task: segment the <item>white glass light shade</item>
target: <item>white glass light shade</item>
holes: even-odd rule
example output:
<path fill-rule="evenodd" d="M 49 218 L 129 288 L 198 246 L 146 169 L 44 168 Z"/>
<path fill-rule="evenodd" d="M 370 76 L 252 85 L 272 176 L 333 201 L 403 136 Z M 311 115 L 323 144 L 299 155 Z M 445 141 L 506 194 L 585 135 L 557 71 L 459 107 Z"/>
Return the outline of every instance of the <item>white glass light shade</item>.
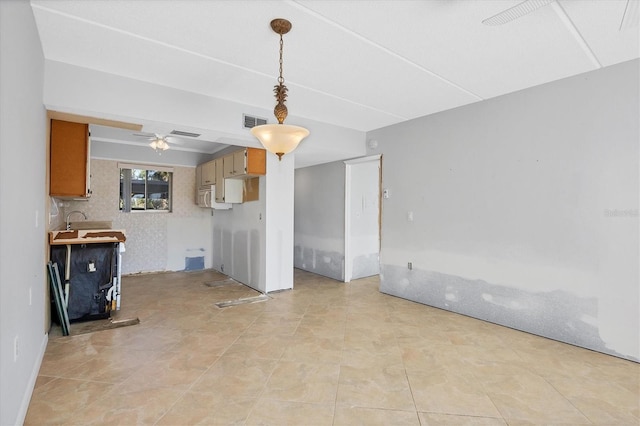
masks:
<path fill-rule="evenodd" d="M 250 132 L 261 142 L 265 149 L 277 155 L 281 159 L 282 155 L 286 154 L 292 151 L 297 147 L 301 140 L 309 135 L 309 131 L 302 127 L 283 124 L 268 124 L 253 127 Z"/>
<path fill-rule="evenodd" d="M 169 146 L 164 140 L 160 139 L 156 139 L 158 140 L 154 140 L 149 144 L 153 149 L 158 150 L 165 150 L 169 149 Z"/>

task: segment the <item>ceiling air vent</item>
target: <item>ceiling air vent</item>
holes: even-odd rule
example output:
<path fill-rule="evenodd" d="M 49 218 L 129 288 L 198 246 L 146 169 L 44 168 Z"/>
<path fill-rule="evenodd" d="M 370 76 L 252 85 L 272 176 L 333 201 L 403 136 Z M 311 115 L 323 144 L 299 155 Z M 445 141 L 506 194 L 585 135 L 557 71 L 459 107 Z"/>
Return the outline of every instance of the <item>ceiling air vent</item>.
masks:
<path fill-rule="evenodd" d="M 255 117 L 244 114 L 243 115 L 243 127 L 246 128 L 252 128 L 256 126 L 263 125 L 267 124 L 267 119 Z"/>
<path fill-rule="evenodd" d="M 194 133 L 177 130 L 173 130 L 169 133 L 172 135 L 181 136 L 192 137 L 196 138 L 202 135 L 200 134 Z"/>

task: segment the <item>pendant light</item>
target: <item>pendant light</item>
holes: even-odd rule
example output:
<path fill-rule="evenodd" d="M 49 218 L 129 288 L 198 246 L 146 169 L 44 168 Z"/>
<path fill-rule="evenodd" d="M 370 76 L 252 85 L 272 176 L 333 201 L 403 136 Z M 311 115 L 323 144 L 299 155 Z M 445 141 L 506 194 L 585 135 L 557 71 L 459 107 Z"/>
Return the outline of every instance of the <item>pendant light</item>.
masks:
<path fill-rule="evenodd" d="M 261 142 L 265 149 L 277 155 L 280 161 L 282 156 L 294 150 L 298 145 L 302 139 L 309 135 L 309 131 L 302 127 L 283 124 L 288 112 L 285 104 L 288 88 L 284 85 L 283 70 L 283 34 L 290 32 L 292 25 L 287 19 L 273 19 L 270 24 L 273 31 L 280 35 L 279 64 L 279 71 L 278 84 L 274 86 L 274 91 L 277 104 L 274 109 L 274 114 L 279 124 L 269 124 L 256 126 L 251 129 L 251 133 Z"/>

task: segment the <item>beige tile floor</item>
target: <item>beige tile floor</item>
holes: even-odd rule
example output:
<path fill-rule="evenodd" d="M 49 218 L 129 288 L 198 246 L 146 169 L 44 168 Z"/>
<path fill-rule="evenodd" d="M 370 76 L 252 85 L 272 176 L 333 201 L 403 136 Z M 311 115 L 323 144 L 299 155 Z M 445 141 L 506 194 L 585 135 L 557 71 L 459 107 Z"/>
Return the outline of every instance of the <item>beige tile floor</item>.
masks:
<path fill-rule="evenodd" d="M 55 336 L 56 328 L 52 332 L 26 418 L 27 425 L 61 424 L 160 425 L 220 424 L 277 425 L 500 425 L 562 424 L 639 425 L 640 364 L 616 358 L 381 294 L 377 277 L 343 283 L 295 270 L 295 290 L 273 293 L 269 301 L 220 309 L 214 303 L 253 295 L 253 290 L 234 284 L 212 287 L 203 284 L 223 278 L 215 272 L 166 273 L 124 277 L 122 307 L 116 318 L 140 317 L 140 325 L 68 337 Z"/>

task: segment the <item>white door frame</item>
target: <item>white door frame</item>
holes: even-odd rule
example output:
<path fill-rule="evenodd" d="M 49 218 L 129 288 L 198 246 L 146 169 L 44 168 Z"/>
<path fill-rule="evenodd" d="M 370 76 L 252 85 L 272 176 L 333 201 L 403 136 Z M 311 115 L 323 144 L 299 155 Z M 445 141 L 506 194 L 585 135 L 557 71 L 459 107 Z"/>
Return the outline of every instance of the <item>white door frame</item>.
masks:
<path fill-rule="evenodd" d="M 352 171 L 351 167 L 356 164 L 376 161 L 380 164 L 381 154 L 368 156 L 344 161 L 345 165 L 345 227 L 344 240 L 345 244 L 344 255 L 344 282 L 350 282 L 351 280 L 353 269 L 353 263 L 350 255 L 351 233 L 351 212 L 350 199 L 352 190 L 351 189 L 351 179 Z"/>

